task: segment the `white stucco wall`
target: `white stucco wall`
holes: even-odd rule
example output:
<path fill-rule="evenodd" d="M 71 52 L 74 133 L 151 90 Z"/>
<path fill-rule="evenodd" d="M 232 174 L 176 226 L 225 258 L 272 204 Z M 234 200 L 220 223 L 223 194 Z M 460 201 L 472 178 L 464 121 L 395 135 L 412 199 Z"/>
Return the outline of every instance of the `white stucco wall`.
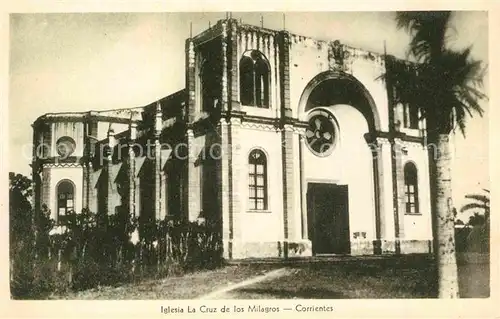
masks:
<path fill-rule="evenodd" d="M 328 52 L 328 43 L 306 38 L 291 37 L 290 58 L 290 103 L 294 117 L 300 117 L 302 110 L 299 109 L 299 101 L 302 94 L 307 85 L 316 75 L 329 69 Z M 369 55 L 369 53 L 361 50 L 347 48 L 348 54 L 348 58 L 345 60 L 346 68 L 345 72 L 354 76 L 367 90 L 373 99 L 380 121 L 380 130 L 384 131 L 388 131 L 388 104 L 387 93 L 384 82 L 378 78 L 385 72 L 385 65 L 381 56 L 377 55 Z"/>
<path fill-rule="evenodd" d="M 296 37 L 291 37 L 290 56 L 290 103 L 292 110 L 292 116 L 297 118 L 302 110 L 298 109 L 299 105 L 299 101 L 302 94 L 307 85 L 315 76 L 324 71 L 328 71 L 328 46 L 325 42 L 321 42 L 310 39 L 304 39 L 303 41 L 299 41 Z"/>
<path fill-rule="evenodd" d="M 407 142 L 403 144 L 406 146 L 407 154 L 402 156 L 403 166 L 409 161 L 413 162 L 417 168 L 418 180 L 418 185 L 419 215 L 404 215 L 404 239 L 432 239 L 432 227 L 430 193 L 430 187 L 427 150 L 419 143 L 413 143 Z"/>
<path fill-rule="evenodd" d="M 241 165 L 240 175 L 233 178 L 238 178 L 239 182 L 241 209 L 242 214 L 235 214 L 235 218 L 234 223 L 238 223 L 241 230 L 241 240 L 245 242 L 269 242 L 283 240 L 284 236 L 283 215 L 282 175 L 281 140 L 280 134 L 268 127 L 266 131 L 258 128 L 242 127 L 240 131 L 240 148 L 238 153 L 233 155 L 233 160 L 239 160 Z M 260 148 L 266 153 L 268 166 L 267 168 L 268 176 L 268 211 L 253 211 L 249 209 L 248 194 L 249 177 L 248 168 L 248 155 L 253 148 Z"/>
<path fill-rule="evenodd" d="M 375 238 L 375 207 L 373 178 L 372 155 L 363 135 L 368 131 L 368 125 L 362 114 L 353 107 L 348 105 L 336 105 L 327 108 L 335 117 L 339 124 L 339 141 L 332 153 L 326 157 L 319 157 L 313 154 L 307 147 L 304 151 L 304 169 L 305 177 L 308 182 L 333 183 L 348 185 L 349 199 L 349 225 L 351 236 L 353 232 L 366 232 L 368 238 Z"/>
<path fill-rule="evenodd" d="M 348 65 L 348 68 L 347 72 L 353 75 L 366 88 L 373 99 L 377 110 L 380 121 L 380 131 L 388 131 L 389 120 L 388 111 L 388 103 L 387 92 L 385 84 L 379 77 L 385 72 L 385 65 L 382 56 L 369 55 L 367 52 L 355 49 L 348 50 L 350 56 L 347 61 Z"/>

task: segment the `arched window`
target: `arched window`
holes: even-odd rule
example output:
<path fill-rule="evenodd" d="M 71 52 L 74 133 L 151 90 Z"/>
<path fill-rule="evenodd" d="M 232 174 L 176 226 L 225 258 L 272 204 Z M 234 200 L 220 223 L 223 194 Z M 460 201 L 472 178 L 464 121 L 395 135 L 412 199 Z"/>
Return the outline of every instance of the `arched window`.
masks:
<path fill-rule="evenodd" d="M 254 50 L 250 51 L 246 51 L 240 61 L 240 100 L 242 104 L 248 106 L 269 107 L 269 95 L 270 77 L 269 66 L 264 55 L 258 51 Z"/>
<path fill-rule="evenodd" d="M 200 78 L 202 106 L 203 111 L 209 112 L 215 109 L 220 98 L 221 93 L 220 74 L 219 76 L 220 71 L 219 68 L 214 65 L 214 63 L 207 60 L 202 65 L 200 69 Z"/>
<path fill-rule="evenodd" d="M 406 211 L 407 214 L 419 214 L 418 191 L 418 184 L 417 171 L 416 166 L 412 163 L 406 163 L 404 169 L 405 189 Z"/>
<path fill-rule="evenodd" d="M 57 202 L 58 222 L 65 222 L 66 216 L 68 212 L 73 211 L 75 207 L 74 198 L 74 184 L 68 180 L 64 180 L 58 183 L 57 190 Z"/>
<path fill-rule="evenodd" d="M 252 151 L 249 155 L 249 208 L 255 210 L 266 210 L 268 205 L 267 200 L 267 161 L 266 156 L 262 150 L 257 149 Z"/>

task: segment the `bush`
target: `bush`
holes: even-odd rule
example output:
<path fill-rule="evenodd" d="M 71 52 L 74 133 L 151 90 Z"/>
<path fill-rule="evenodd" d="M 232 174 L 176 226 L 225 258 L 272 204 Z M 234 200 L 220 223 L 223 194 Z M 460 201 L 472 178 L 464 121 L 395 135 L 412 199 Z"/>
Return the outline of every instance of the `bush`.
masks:
<path fill-rule="evenodd" d="M 70 290 L 82 290 L 102 286 L 106 286 L 150 278 L 160 278 L 168 276 L 179 276 L 186 272 L 207 268 L 214 268 L 222 264 L 222 249 L 219 225 L 184 221 L 176 221 L 158 220 L 144 221 L 139 230 L 137 220 L 128 218 L 128 214 L 122 213 L 108 216 L 98 215 L 84 209 L 81 214 L 68 213 L 64 225 L 57 225 L 49 219 L 50 214 L 47 210 L 39 217 L 37 243 L 35 248 L 38 258 L 34 264 L 32 253 L 27 249 L 13 248 L 17 253 L 14 263 L 15 274 L 11 283 L 13 296 L 21 298 L 39 298 L 51 293 L 62 294 Z M 140 239 L 136 236 L 140 231 Z"/>
<path fill-rule="evenodd" d="M 32 285 L 33 281 L 33 262 L 30 250 L 26 247 L 26 243 L 22 241 L 12 242 L 10 247 L 11 255 L 10 257 L 11 265 L 10 273 L 11 277 L 10 283 L 11 297 L 15 299 L 19 299 L 30 295 L 33 289 Z"/>
<path fill-rule="evenodd" d="M 100 264 L 91 260 L 85 260 L 76 265 L 73 272 L 72 285 L 72 289 L 77 291 L 89 289 L 100 286 L 112 286 L 123 283 L 132 281 L 133 277 L 129 266 L 123 265 L 118 265 L 114 266 L 105 264 Z"/>

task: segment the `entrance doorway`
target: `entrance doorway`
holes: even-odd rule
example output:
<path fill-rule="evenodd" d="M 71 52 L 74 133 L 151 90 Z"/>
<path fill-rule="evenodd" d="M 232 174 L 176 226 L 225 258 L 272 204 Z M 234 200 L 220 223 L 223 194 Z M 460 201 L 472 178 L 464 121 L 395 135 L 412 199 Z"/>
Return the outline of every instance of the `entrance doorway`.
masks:
<path fill-rule="evenodd" d="M 348 205 L 348 185 L 342 185 L 323 183 L 308 183 L 307 196 L 308 230 L 309 238 L 312 242 L 312 246 L 313 254 L 350 254 L 350 241 Z"/>

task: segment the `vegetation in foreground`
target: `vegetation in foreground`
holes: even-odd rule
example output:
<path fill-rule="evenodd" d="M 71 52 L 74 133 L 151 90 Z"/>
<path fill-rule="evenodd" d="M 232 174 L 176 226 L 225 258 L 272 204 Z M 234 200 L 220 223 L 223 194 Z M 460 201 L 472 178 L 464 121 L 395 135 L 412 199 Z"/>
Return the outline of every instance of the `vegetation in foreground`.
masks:
<path fill-rule="evenodd" d="M 278 263 L 266 264 L 253 263 L 238 265 L 228 265 L 218 269 L 201 271 L 181 276 L 174 276 L 161 280 L 151 280 L 114 287 L 102 287 L 60 295 L 52 294 L 48 299 L 109 300 L 194 299 L 228 286 L 266 273 L 274 269 L 286 267 L 288 275 L 239 288 L 218 296 L 217 299 L 369 299 L 392 298 L 437 298 L 436 272 L 432 257 L 420 256 L 391 257 L 361 261 L 341 262 L 324 260 L 311 263 L 291 263 L 286 265 Z M 478 262 L 464 261 L 459 258 L 458 270 L 460 293 L 461 298 L 489 298 L 489 264 L 483 260 Z"/>

